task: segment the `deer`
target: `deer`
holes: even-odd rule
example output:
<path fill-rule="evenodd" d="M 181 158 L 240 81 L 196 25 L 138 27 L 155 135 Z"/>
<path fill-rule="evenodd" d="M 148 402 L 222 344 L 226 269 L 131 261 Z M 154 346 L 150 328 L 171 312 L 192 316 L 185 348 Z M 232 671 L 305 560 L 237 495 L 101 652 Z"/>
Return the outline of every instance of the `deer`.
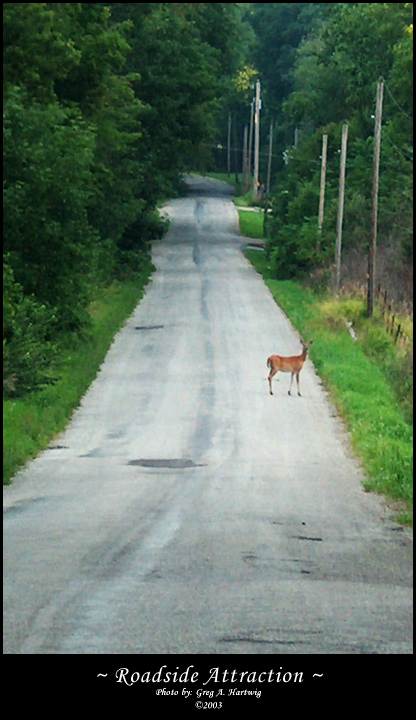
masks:
<path fill-rule="evenodd" d="M 301 354 L 297 356 L 287 356 L 273 355 L 268 358 L 267 362 L 267 366 L 270 370 L 268 378 L 270 395 L 273 395 L 272 380 L 278 371 L 291 373 L 291 380 L 288 394 L 291 395 L 292 385 L 294 376 L 296 375 L 297 386 L 298 390 L 298 395 L 301 396 L 300 390 L 299 377 L 301 371 L 307 356 L 308 350 L 313 343 L 312 341 L 306 343 L 301 339 L 303 350 Z"/>

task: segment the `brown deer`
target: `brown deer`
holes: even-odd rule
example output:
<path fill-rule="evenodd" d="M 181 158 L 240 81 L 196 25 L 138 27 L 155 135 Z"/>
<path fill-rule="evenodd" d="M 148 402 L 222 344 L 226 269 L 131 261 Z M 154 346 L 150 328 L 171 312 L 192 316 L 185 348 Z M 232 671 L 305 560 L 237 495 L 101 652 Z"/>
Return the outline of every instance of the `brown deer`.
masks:
<path fill-rule="evenodd" d="M 308 350 L 313 343 L 313 341 L 306 343 L 302 340 L 301 341 L 303 348 L 301 355 L 297 356 L 287 356 L 273 355 L 268 358 L 267 362 L 267 366 L 270 370 L 268 378 L 270 395 L 273 395 L 272 384 L 272 380 L 278 371 L 291 373 L 291 377 L 290 388 L 287 394 L 291 395 L 292 385 L 295 374 L 296 378 L 298 390 L 298 395 L 301 396 L 300 390 L 299 379 L 300 372 L 306 359 Z"/>

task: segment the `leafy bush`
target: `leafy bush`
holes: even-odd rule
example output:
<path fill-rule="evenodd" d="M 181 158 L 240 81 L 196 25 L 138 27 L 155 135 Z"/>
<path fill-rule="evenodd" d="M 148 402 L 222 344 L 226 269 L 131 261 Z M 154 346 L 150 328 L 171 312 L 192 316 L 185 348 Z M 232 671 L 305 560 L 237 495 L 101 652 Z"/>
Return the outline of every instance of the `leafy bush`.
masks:
<path fill-rule="evenodd" d="M 4 111 L 4 245 L 14 277 L 21 287 L 26 297 L 34 295 L 38 304 L 56 308 L 58 325 L 64 330 L 78 329 L 83 324 L 91 285 L 91 274 L 95 267 L 98 242 L 96 234 L 89 223 L 87 209 L 93 191 L 91 169 L 94 147 L 94 136 L 82 120 L 78 112 L 62 108 L 56 102 L 45 105 L 29 100 L 25 91 L 14 88 L 7 94 Z"/>
<path fill-rule="evenodd" d="M 298 226 L 292 223 L 284 226 L 280 231 L 274 241 L 273 247 L 269 243 L 269 250 L 270 264 L 273 276 L 278 279 L 288 279 L 298 277 L 304 275 L 314 268 L 319 262 L 319 254 L 318 247 L 319 239 L 317 225 L 315 219 L 307 219 L 302 225 Z"/>
<path fill-rule="evenodd" d="M 5 263 L 3 270 L 3 390 L 5 397 L 16 397 L 37 388 L 43 387 L 55 380 L 51 368 L 55 355 L 55 348 L 50 339 L 51 332 L 56 324 L 56 319 L 52 311 L 44 305 L 40 304 L 33 296 L 25 297 L 21 287 L 14 279 L 12 269 Z"/>
<path fill-rule="evenodd" d="M 119 279 L 126 278 L 136 274 L 142 274 L 148 272 L 152 272 L 153 269 L 150 257 L 150 248 L 151 242 L 162 238 L 167 230 L 169 221 L 161 216 L 158 211 L 150 210 L 144 210 L 138 217 L 135 222 L 128 226 L 118 244 L 116 255 L 116 261 L 114 273 L 115 277 Z"/>

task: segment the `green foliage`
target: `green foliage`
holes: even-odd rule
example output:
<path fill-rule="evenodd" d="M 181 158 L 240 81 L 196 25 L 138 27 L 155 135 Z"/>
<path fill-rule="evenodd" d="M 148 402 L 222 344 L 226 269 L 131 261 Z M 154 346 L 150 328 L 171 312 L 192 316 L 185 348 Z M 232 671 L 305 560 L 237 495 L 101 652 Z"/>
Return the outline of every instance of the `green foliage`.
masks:
<path fill-rule="evenodd" d="M 14 86 L 21 86 L 26 88 L 28 95 L 43 102 L 49 102 L 55 100 L 54 84 L 59 79 L 70 75 L 79 63 L 81 55 L 72 43 L 68 27 L 65 27 L 65 14 L 69 20 L 68 11 L 70 6 L 75 7 L 81 4 L 23 3 L 3 3 L 3 62 L 4 86 L 7 91 Z M 59 4 L 64 8 L 57 16 L 56 10 Z"/>
<path fill-rule="evenodd" d="M 366 252 L 371 232 L 371 205 L 374 120 L 376 85 L 381 75 L 385 82 L 379 200 L 379 244 L 394 242 L 397 247 L 397 265 L 410 262 L 412 255 L 412 217 L 413 159 L 412 136 L 413 99 L 412 3 L 293 3 L 267 4 L 252 4 L 252 23 L 257 35 L 256 58 L 261 74 L 267 114 L 274 116 L 277 129 L 274 144 L 276 156 L 286 158 L 285 165 L 280 159 L 275 184 L 276 190 L 272 200 L 273 218 L 269 225 L 268 252 L 276 277 L 293 277 L 308 274 L 315 267 L 328 265 L 333 259 L 338 209 L 339 154 L 342 123 L 348 120 L 349 132 L 343 235 L 343 249 Z M 318 244 L 318 252 L 314 254 L 313 223 L 317 224 L 322 136 L 328 134 L 328 158 L 324 228 Z M 292 148 L 295 127 L 298 131 L 299 142 L 297 149 Z M 307 187 L 310 202 L 304 194 Z"/>
<path fill-rule="evenodd" d="M 34 296 L 24 296 L 21 286 L 14 279 L 12 269 L 6 264 L 3 268 L 3 392 L 6 397 L 17 397 L 27 392 L 43 387 L 56 379 L 52 370 L 52 364 L 55 358 L 55 349 L 49 338 L 56 323 L 56 318 L 51 310 L 37 302 Z"/>
<path fill-rule="evenodd" d="M 319 251 L 321 241 L 318 234 L 316 219 L 313 215 L 317 202 L 317 193 L 313 183 L 308 182 L 299 185 L 297 194 L 291 194 L 289 190 L 283 190 L 278 193 L 273 203 L 273 215 L 268 224 L 269 239 L 267 245 L 268 253 L 273 274 L 276 278 L 285 279 L 304 274 L 313 268 L 317 262 L 318 254 L 322 252 L 322 245 Z"/>
<path fill-rule="evenodd" d="M 39 302 L 55 308 L 60 328 L 67 330 L 79 327 L 83 320 L 83 312 L 88 300 L 88 283 L 94 267 L 94 254 L 95 234 L 88 221 L 87 209 L 92 190 L 92 181 L 90 167 L 94 150 L 94 138 L 77 113 L 60 107 L 58 103 L 40 104 L 34 101 L 29 105 L 24 92 L 17 88 L 11 90 L 6 98 L 4 113 L 4 248 L 7 253 L 16 279 L 26 295 L 34 295 Z"/>
<path fill-rule="evenodd" d="M 283 103 L 293 90 L 294 82 L 293 71 L 297 55 L 297 50 L 302 40 L 310 31 L 315 19 L 320 16 L 322 3 L 254 3 L 252 7 L 252 12 L 250 17 L 256 36 L 256 41 L 254 45 L 254 61 L 265 86 L 266 102 L 272 106 L 275 113 L 279 111 Z"/>
<path fill-rule="evenodd" d="M 315 221 L 309 221 L 302 224 L 300 228 L 294 224 L 289 224 L 284 227 L 279 234 L 276 244 L 270 253 L 270 264 L 275 277 L 281 279 L 287 279 L 305 274 L 316 265 L 318 234 Z"/>
<path fill-rule="evenodd" d="M 226 23 L 227 17 L 227 4 L 167 4 L 163 3 L 145 4 L 132 4 L 119 3 L 110 5 L 116 21 L 130 21 L 130 31 L 128 37 L 131 48 L 127 69 L 137 75 L 133 85 L 135 92 L 147 109 L 141 119 L 142 135 L 142 170 L 145 180 L 142 197 L 167 197 L 180 171 L 184 169 L 187 159 L 205 151 L 204 144 L 213 136 L 217 98 L 220 88 L 221 64 L 229 65 L 230 58 L 224 26 L 217 36 L 214 29 L 218 23 L 218 14 Z"/>

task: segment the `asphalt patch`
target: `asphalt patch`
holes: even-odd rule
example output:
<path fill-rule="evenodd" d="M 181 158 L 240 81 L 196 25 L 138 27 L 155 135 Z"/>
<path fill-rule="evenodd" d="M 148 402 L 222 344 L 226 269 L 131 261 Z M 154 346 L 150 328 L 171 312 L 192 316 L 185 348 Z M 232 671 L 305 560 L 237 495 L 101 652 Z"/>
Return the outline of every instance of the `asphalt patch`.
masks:
<path fill-rule="evenodd" d="M 166 326 L 162 325 L 151 325 L 147 326 L 136 326 L 134 329 L 137 331 L 146 331 L 163 329 Z"/>
<path fill-rule="evenodd" d="M 202 467 L 203 465 L 195 463 L 189 459 L 177 458 L 179 459 L 142 459 L 132 460 L 128 462 L 128 465 L 133 466 L 137 466 L 151 468 L 182 469 L 193 468 L 198 467 Z"/>

